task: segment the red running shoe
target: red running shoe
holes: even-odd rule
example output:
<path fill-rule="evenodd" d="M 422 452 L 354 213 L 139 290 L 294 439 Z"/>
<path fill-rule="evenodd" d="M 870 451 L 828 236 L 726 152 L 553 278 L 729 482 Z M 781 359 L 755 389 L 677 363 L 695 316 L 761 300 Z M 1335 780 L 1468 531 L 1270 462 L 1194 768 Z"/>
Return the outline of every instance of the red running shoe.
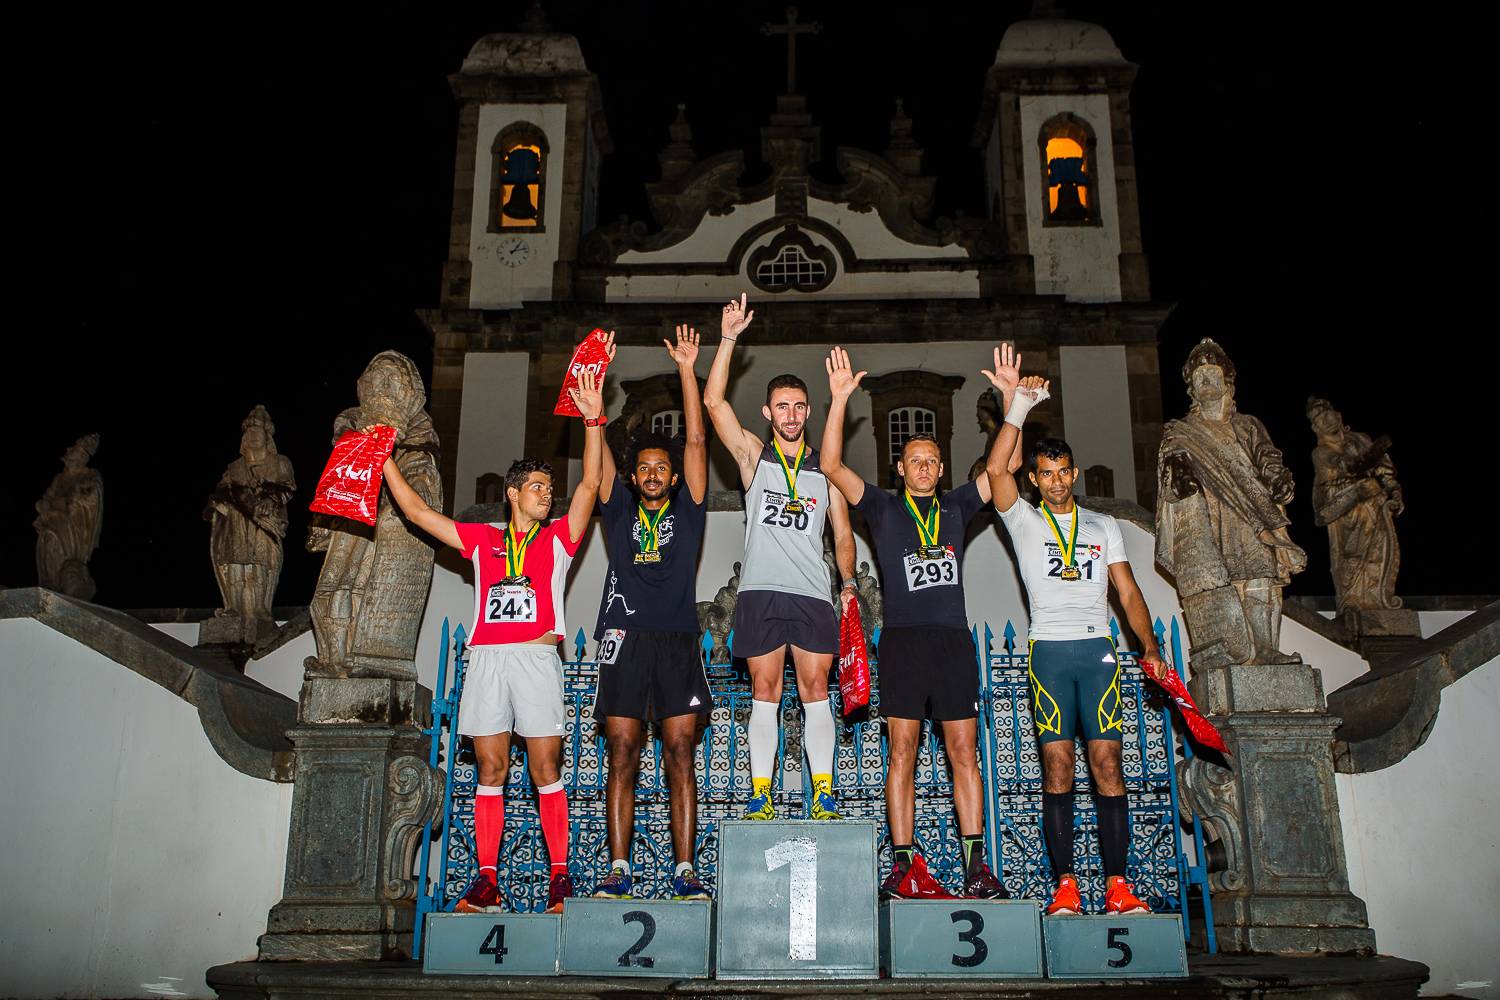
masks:
<path fill-rule="evenodd" d="M 1122 877 L 1112 880 L 1106 891 L 1105 914 L 1151 913 L 1149 906 L 1134 895 L 1131 887 Z"/>
<path fill-rule="evenodd" d="M 894 866 L 891 874 L 881 888 L 882 898 L 927 899 L 953 899 L 958 898 L 948 891 L 930 873 L 921 854 L 914 854 L 911 864 L 904 868 Z"/>
<path fill-rule="evenodd" d="M 455 905 L 455 911 L 467 913 L 488 912 L 502 912 L 502 901 L 492 875 L 486 871 L 482 871 L 465 894 Z"/>
<path fill-rule="evenodd" d="M 1047 916 L 1062 915 L 1079 915 L 1082 911 L 1082 904 L 1076 881 L 1070 876 L 1065 876 L 1060 880 L 1052 901 L 1045 910 Z"/>
<path fill-rule="evenodd" d="M 561 913 L 565 900 L 574 896 L 574 887 L 566 870 L 559 870 L 552 875 L 549 888 L 549 899 L 546 913 Z"/>

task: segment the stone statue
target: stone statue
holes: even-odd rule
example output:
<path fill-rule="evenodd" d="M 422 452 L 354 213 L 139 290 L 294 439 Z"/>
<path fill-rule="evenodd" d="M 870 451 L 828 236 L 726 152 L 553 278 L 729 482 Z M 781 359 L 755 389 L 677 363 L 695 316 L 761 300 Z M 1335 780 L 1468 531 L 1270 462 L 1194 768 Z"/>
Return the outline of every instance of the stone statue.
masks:
<path fill-rule="evenodd" d="M 985 476 L 988 456 L 998 435 L 1004 416 L 999 398 L 994 388 L 985 390 L 978 398 L 976 405 L 976 418 L 979 428 L 985 435 L 985 444 L 983 453 L 972 464 L 968 474 L 968 481 L 975 481 Z"/>
<path fill-rule="evenodd" d="M 229 464 L 208 501 L 204 515 L 211 523 L 210 554 L 224 606 L 200 627 L 200 643 L 241 643 L 253 645 L 276 630 L 271 608 L 283 560 L 283 543 L 288 526 L 287 505 L 296 488 L 290 459 L 278 453 L 274 441 L 275 428 L 264 406 L 257 405 L 241 424 L 240 457 Z"/>
<path fill-rule="evenodd" d="M 713 643 L 708 662 L 716 664 L 729 663 L 733 660 L 728 641 L 733 622 L 742 563 L 735 562 L 733 574 L 727 583 L 719 589 L 712 601 L 701 601 L 696 604 L 700 633 L 707 630 Z"/>
<path fill-rule="evenodd" d="M 62 456 L 63 470 L 56 476 L 35 506 L 37 514 L 34 524 L 37 534 L 36 556 L 39 586 L 87 601 L 95 595 L 96 585 L 86 565 L 99 541 L 102 517 L 102 479 L 98 471 L 87 465 L 100 444 L 100 436 L 96 433 L 79 438 Z"/>
<path fill-rule="evenodd" d="M 1350 610 L 1378 612 L 1402 608 L 1402 601 L 1393 594 L 1401 554 L 1393 520 L 1404 510 L 1402 491 L 1396 479 L 1394 466 L 1387 453 L 1391 441 L 1385 437 L 1374 440 L 1345 426 L 1340 413 L 1326 400 L 1314 397 L 1308 401 L 1306 414 L 1319 441 L 1312 454 L 1315 476 L 1312 497 L 1316 524 L 1328 527 L 1332 570 L 1338 611 L 1342 617 Z"/>
<path fill-rule="evenodd" d="M 1290 540 L 1284 507 L 1293 497 L 1293 479 L 1259 419 L 1237 412 L 1234 401 L 1235 367 L 1215 341 L 1205 338 L 1191 352 L 1182 372 L 1191 401 L 1188 415 L 1165 425 L 1159 454 L 1156 561 L 1175 577 L 1191 641 L 1193 670 L 1227 664 L 1299 662 L 1278 650 L 1283 587 L 1306 566 L 1306 553 Z"/>
<path fill-rule="evenodd" d="M 308 550 L 327 552 L 309 609 L 318 654 L 305 660 L 307 676 L 416 678 L 414 658 L 418 631 L 430 587 L 435 552 L 423 534 L 415 531 L 383 492 L 376 525 L 368 526 L 353 520 L 316 515 L 307 540 Z M 393 456 L 409 485 L 434 509 L 442 509 L 442 488 L 438 466 L 438 438 L 426 409 L 425 389 L 415 363 L 397 351 L 384 351 L 373 358 L 357 382 L 358 406 L 341 412 L 334 422 L 334 441 L 344 432 L 373 424 L 391 425 L 399 431 Z"/>
<path fill-rule="evenodd" d="M 862 630 L 868 647 L 874 630 L 883 627 L 883 598 L 878 580 L 872 572 L 869 561 L 860 562 L 856 575 L 856 591 L 861 613 Z"/>

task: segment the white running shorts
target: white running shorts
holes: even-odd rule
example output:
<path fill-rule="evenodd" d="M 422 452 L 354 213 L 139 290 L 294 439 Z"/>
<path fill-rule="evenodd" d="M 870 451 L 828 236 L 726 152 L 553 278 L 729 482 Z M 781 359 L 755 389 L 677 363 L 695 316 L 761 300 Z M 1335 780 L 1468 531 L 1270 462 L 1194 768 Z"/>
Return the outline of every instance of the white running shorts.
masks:
<path fill-rule="evenodd" d="M 564 736 L 566 723 L 562 664 L 554 644 L 511 643 L 470 647 L 458 714 L 458 733 L 468 736 L 484 736 L 513 732 L 523 737 Z"/>

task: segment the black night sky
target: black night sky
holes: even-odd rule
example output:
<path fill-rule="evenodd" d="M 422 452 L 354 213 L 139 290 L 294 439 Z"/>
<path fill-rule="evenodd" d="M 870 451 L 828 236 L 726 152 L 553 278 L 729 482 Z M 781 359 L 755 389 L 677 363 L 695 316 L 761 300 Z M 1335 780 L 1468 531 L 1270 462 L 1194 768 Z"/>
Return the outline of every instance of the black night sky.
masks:
<path fill-rule="evenodd" d="M 126 608 L 216 606 L 203 502 L 238 446 L 239 422 L 256 402 L 268 406 L 299 483 L 277 605 L 305 604 L 321 558 L 302 551 L 311 488 L 326 457 L 332 416 L 353 401 L 354 380 L 375 351 L 395 346 L 430 373 L 431 343 L 412 310 L 436 304 L 450 217 L 455 111 L 446 80 L 481 34 L 515 28 L 522 4 L 309 13 L 238 7 L 170 16 L 128 4 L 69 22 L 40 23 L 11 39 L 11 312 L 7 342 L 10 431 L 0 515 L 0 586 L 34 585 L 32 509 L 76 435 L 100 430 L 106 520 L 92 567 L 101 603 Z M 1066 3 L 1067 16 L 1103 23 L 1140 71 L 1132 97 L 1144 237 L 1155 299 L 1177 304 L 1160 343 L 1166 414 L 1177 416 L 1187 404 L 1176 373 L 1193 342 L 1212 334 L 1238 364 L 1240 407 L 1266 422 L 1298 478 L 1293 534 L 1312 557 L 1293 592 L 1331 594 L 1325 535 L 1311 523 L 1307 395 L 1328 395 L 1357 430 L 1389 434 L 1406 497 L 1400 594 L 1496 594 L 1500 583 L 1481 537 L 1455 546 L 1470 516 L 1484 525 L 1481 409 L 1492 383 L 1481 299 L 1489 193 L 1482 135 L 1464 109 L 1471 95 L 1450 18 L 1352 22 L 1308 5 Z M 700 156 L 742 147 L 752 174 L 759 170 L 758 133 L 784 83 L 784 43 L 762 37 L 759 24 L 783 19 L 785 4 L 550 3 L 553 28 L 575 34 L 601 86 L 616 151 L 605 162 L 600 218 L 648 218 L 644 193 L 678 101 L 686 101 Z M 984 212 L 980 154 L 970 146 L 985 74 L 1006 26 L 1029 12 L 1027 1 L 899 6 L 803 2 L 800 17 L 824 23 L 824 34 L 799 44 L 799 79 L 827 145 L 883 149 L 894 98 L 903 97 L 937 186 L 937 215 Z M 683 319 L 713 329 L 714 307 L 685 309 Z"/>

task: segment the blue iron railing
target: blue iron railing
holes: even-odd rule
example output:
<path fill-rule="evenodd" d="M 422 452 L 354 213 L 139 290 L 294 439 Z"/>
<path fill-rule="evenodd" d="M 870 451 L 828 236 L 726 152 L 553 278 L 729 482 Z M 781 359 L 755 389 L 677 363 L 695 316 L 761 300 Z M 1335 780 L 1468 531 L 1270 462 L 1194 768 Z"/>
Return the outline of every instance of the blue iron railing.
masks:
<path fill-rule="evenodd" d="M 989 862 L 1016 897 L 1047 898 L 1054 883 L 1041 832 L 1041 767 L 1032 725 L 1025 645 L 1009 621 L 997 638 L 988 624 L 974 628 L 981 684 L 979 749 L 984 783 Z M 1179 816 L 1175 762 L 1191 749 L 1175 738 L 1169 710 L 1143 698 L 1143 677 L 1133 653 L 1122 650 L 1123 768 L 1133 826 L 1128 867 L 1138 893 L 1157 911 L 1185 911 L 1189 887 L 1200 889 L 1208 917 L 1210 950 L 1214 945 L 1204 865 L 1188 861 Z M 465 633 L 444 623 L 429 759 L 445 765 L 443 810 L 423 842 L 419 870 L 432 873 L 419 900 L 415 953 L 419 954 L 424 913 L 451 910 L 477 874 L 472 837 L 473 760 L 464 750 L 454 756 L 456 718 L 466 662 Z M 569 870 L 580 892 L 589 891 L 608 865 L 604 802 L 606 775 L 603 733 L 591 716 L 598 666 L 584 657 L 587 640 L 580 629 L 564 667 L 567 722 L 562 775 L 568 787 L 572 833 Z M 750 793 L 746 736 L 751 699 L 747 676 L 732 664 L 707 664 L 714 707 L 698 756 L 699 826 L 696 870 L 711 890 L 716 886 L 718 824 L 739 816 Z M 549 871 L 534 794 L 522 753 L 516 751 L 509 776 L 499 877 L 507 909 L 532 912 L 545 906 Z M 872 662 L 871 707 L 864 721 L 838 724 L 834 781 L 843 816 L 877 820 L 884 836 L 885 735 L 879 720 L 878 662 Z M 962 884 L 959 839 L 944 748 L 929 723 L 924 729 L 916 770 L 916 839 L 935 875 L 953 889 Z M 633 850 L 639 896 L 666 896 L 673 865 L 665 771 L 658 741 L 643 747 Z M 779 762 L 772 789 L 779 815 L 804 816 L 810 791 L 801 744 L 802 727 L 794 676 L 789 668 L 784 688 Z M 1076 770 L 1075 863 L 1087 907 L 1097 912 L 1104 898 L 1095 809 L 1083 752 Z M 1182 662 L 1176 618 L 1170 625 L 1172 662 Z M 1158 619 L 1155 632 L 1164 650 L 1167 631 Z M 888 837 L 882 844 L 882 868 L 890 864 Z M 437 843 L 441 861 L 434 867 L 429 847 Z M 703 644 L 705 662 L 713 643 L 705 633 Z M 1190 836 L 1203 842 L 1195 819 Z M 840 694 L 829 686 L 836 713 Z"/>

